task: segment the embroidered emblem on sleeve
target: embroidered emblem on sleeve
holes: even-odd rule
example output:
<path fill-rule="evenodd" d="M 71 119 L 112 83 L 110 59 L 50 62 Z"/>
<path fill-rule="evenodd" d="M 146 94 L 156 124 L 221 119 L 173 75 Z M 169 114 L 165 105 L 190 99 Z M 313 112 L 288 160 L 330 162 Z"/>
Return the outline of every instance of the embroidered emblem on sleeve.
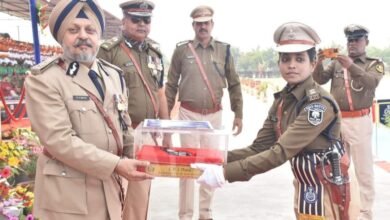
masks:
<path fill-rule="evenodd" d="M 325 110 L 326 112 L 326 108 L 323 104 L 319 103 L 312 103 L 310 104 L 304 108 L 305 110 L 308 114 L 308 122 L 313 125 L 316 126 L 322 123 L 324 114 Z"/>
<path fill-rule="evenodd" d="M 315 203 L 317 200 L 317 194 L 314 189 L 313 187 L 309 186 L 305 192 L 304 193 L 304 198 L 305 202 L 309 203 L 310 204 Z"/>

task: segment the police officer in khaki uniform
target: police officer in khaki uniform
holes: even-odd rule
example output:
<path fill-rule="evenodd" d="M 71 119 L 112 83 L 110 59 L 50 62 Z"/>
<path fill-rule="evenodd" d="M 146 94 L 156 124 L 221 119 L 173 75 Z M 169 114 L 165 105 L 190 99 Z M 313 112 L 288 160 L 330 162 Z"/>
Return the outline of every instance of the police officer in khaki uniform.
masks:
<path fill-rule="evenodd" d="M 361 212 L 360 219 L 372 219 L 372 209 L 374 198 L 373 160 L 371 140 L 372 136 L 372 121 L 370 111 L 375 94 L 375 90 L 379 83 L 384 73 L 384 63 L 378 59 L 367 57 L 365 49 L 369 42 L 368 37 L 368 29 L 360 25 L 351 24 L 343 29 L 347 39 L 347 44 L 348 56 L 344 55 L 340 55 L 325 68 L 323 67 L 322 62 L 325 58 L 323 52 L 319 51 L 319 62 L 313 74 L 314 79 L 320 84 L 324 84 L 331 80 L 331 92 L 337 101 L 340 107 L 342 116 L 342 134 L 347 144 L 347 148 L 352 158 L 356 176 L 360 187 L 360 194 Z"/>
<path fill-rule="evenodd" d="M 63 56 L 50 59 L 32 68 L 32 75 L 27 77 L 25 83 L 27 112 L 33 128 L 45 148 L 42 155 L 39 155 L 35 183 L 34 217 L 44 220 L 117 220 L 121 219 L 121 210 L 124 198 L 124 191 L 120 175 L 128 180 L 138 180 L 151 179 L 149 175 L 136 171 L 137 166 L 146 166 L 148 163 L 125 158 L 129 155 L 133 144 L 132 130 L 130 126 L 131 122 L 127 112 L 127 92 L 126 87 L 122 86 L 123 80 L 122 71 L 116 67 L 104 61 L 96 59 L 100 38 L 104 28 L 104 19 L 103 12 L 95 1 L 60 0 L 54 8 L 49 19 L 49 27 L 54 38 L 62 45 L 64 52 Z"/>
<path fill-rule="evenodd" d="M 133 0 L 119 4 L 123 12 L 122 27 L 122 36 L 112 38 L 102 44 L 97 56 L 119 67 L 123 70 L 125 79 L 129 92 L 128 109 L 132 122 L 132 127 L 136 128 L 144 119 L 153 118 L 169 119 L 167 105 L 163 87 L 164 69 L 162 59 L 162 55 L 159 49 L 159 45 L 148 37 L 151 26 L 152 11 L 155 6 L 151 1 L 139 0 Z M 129 182 L 126 203 L 124 211 L 124 219 L 133 220 L 139 220 L 146 219 L 149 199 L 150 181 L 144 181 L 140 182 Z M 138 197 L 137 201 L 132 200 L 131 197 Z M 163 139 L 168 142 L 162 145 L 169 145 L 169 140 Z"/>
<path fill-rule="evenodd" d="M 274 33 L 274 40 L 277 45 L 276 49 L 279 53 L 279 67 L 282 77 L 287 81 L 287 85 L 279 92 L 274 94 L 275 100 L 269 111 L 266 119 L 256 138 L 250 146 L 246 148 L 229 151 L 228 156 L 228 162 L 224 167 L 215 165 L 203 164 L 193 164 L 193 166 L 204 170 L 203 174 L 199 177 L 198 182 L 213 187 L 221 187 L 226 178 L 229 182 L 250 180 L 254 175 L 266 172 L 289 161 L 294 175 L 295 199 L 295 211 L 297 219 L 303 220 L 326 219 L 349 219 L 341 212 L 348 204 L 337 205 L 332 199 L 335 192 L 339 190 L 343 193 L 349 193 L 347 185 L 347 163 L 343 166 L 342 172 L 334 176 L 326 176 L 332 181 L 339 179 L 341 188 L 325 179 L 321 171 L 322 169 L 326 170 L 330 163 L 330 155 L 334 155 L 333 159 L 338 160 L 344 155 L 343 159 L 348 159 L 340 142 L 340 116 L 336 102 L 328 92 L 315 83 L 311 75 L 316 63 L 316 54 L 315 45 L 319 43 L 320 39 L 314 30 L 305 24 L 294 22 L 290 22 L 281 25 Z M 332 163 L 332 165 L 342 165 L 339 163 Z"/>
<path fill-rule="evenodd" d="M 232 125 L 236 135 L 240 133 L 242 129 L 242 111 L 243 105 L 241 89 L 239 78 L 235 70 L 233 59 L 230 53 L 230 45 L 216 40 L 212 38 L 211 33 L 214 25 L 213 16 L 214 10 L 208 6 L 199 6 L 194 9 L 190 16 L 194 19 L 192 24 L 195 34 L 195 39 L 178 43 L 173 55 L 166 85 L 166 93 L 169 111 L 170 113 L 175 103 L 176 94 L 178 93 L 180 102 L 179 119 L 186 120 L 193 120 L 210 121 L 214 128 L 220 128 L 222 123 L 222 112 L 221 101 L 223 94 L 223 89 L 228 87 L 231 105 L 231 109 L 235 114 L 235 118 Z M 179 217 L 181 220 L 192 219 L 193 214 L 194 184 L 192 180 L 181 179 L 180 182 L 180 198 Z M 213 191 L 206 187 L 200 187 L 199 195 L 200 199 L 199 210 L 199 219 L 212 219 L 211 204 Z M 200 140 L 196 140 L 193 136 L 184 137 L 184 134 L 181 138 L 182 146 L 195 147 L 198 141 L 201 147 L 215 147 L 217 142 L 211 138 L 204 138 Z"/>

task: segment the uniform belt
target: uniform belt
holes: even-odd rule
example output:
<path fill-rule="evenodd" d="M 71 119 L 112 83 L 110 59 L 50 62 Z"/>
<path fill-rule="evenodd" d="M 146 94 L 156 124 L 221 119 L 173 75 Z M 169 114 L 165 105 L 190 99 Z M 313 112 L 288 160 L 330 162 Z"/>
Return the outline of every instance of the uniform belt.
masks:
<path fill-rule="evenodd" d="M 370 108 L 365 108 L 367 109 L 363 109 L 354 111 L 341 111 L 342 118 L 346 118 L 361 117 L 365 115 L 368 115 L 370 112 Z"/>
<path fill-rule="evenodd" d="M 207 109 L 202 108 L 198 108 L 192 107 L 190 103 L 188 102 L 181 102 L 180 106 L 190 111 L 198 113 L 204 115 L 211 114 L 219 111 L 222 110 L 221 104 L 219 104 L 213 108 Z"/>

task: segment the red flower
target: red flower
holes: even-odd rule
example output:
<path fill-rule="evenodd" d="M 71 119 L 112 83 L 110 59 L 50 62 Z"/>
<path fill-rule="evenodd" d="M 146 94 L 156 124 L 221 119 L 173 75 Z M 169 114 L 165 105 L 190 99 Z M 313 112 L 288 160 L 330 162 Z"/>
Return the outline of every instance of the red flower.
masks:
<path fill-rule="evenodd" d="M 9 166 L 5 166 L 7 167 L 3 167 L 5 168 L 2 170 L 0 175 L 2 176 L 0 177 L 6 178 L 10 177 L 10 176 L 12 172 L 11 173 L 11 168 Z"/>

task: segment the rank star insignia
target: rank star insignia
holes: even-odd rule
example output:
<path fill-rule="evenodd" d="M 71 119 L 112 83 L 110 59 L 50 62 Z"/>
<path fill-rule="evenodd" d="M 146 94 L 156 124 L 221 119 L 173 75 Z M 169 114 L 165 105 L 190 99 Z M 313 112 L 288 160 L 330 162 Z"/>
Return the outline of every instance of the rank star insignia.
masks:
<path fill-rule="evenodd" d="M 313 125 L 316 126 L 322 123 L 324 114 L 325 110 L 326 112 L 326 108 L 323 104 L 319 103 L 313 103 L 311 104 L 310 104 L 304 108 L 305 110 L 308 114 L 308 122 Z"/>

